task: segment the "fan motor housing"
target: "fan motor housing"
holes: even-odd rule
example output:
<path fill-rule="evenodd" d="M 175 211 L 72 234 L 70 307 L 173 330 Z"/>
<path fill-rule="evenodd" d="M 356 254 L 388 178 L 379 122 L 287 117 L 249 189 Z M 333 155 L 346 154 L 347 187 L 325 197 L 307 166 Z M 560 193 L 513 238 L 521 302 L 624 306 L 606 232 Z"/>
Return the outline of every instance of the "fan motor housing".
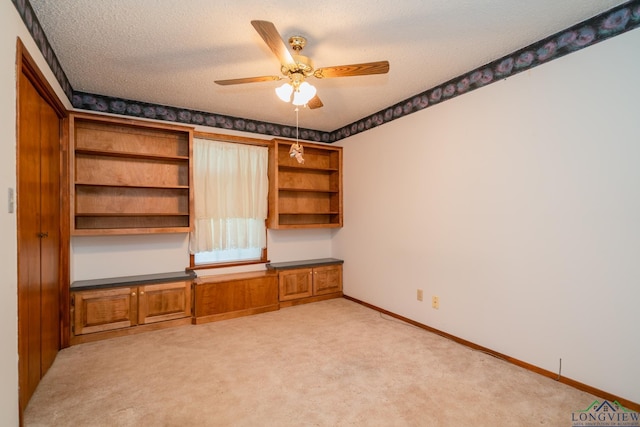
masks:
<path fill-rule="evenodd" d="M 313 61 L 309 58 L 302 55 L 298 55 L 294 54 L 292 56 L 295 62 L 295 64 L 289 66 L 285 65 L 282 66 L 281 71 L 283 75 L 287 76 L 291 73 L 295 73 L 297 72 L 302 74 L 306 77 L 313 75 L 314 68 Z"/>

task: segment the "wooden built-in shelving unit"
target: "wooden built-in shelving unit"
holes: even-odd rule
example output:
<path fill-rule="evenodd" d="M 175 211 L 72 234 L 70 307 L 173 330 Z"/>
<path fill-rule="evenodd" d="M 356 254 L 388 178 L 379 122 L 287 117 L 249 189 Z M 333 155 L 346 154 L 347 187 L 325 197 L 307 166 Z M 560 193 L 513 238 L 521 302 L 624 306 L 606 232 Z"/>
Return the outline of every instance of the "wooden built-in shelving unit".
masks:
<path fill-rule="evenodd" d="M 299 164 L 296 159 L 289 156 L 289 150 L 293 141 L 275 139 L 271 150 L 270 195 L 268 227 L 275 229 L 298 228 L 318 228 L 343 227 L 342 180 L 342 148 L 309 143 L 300 143 L 304 148 L 304 164 Z"/>
<path fill-rule="evenodd" d="M 191 175 L 192 129 L 175 125 L 168 125 L 85 114 L 71 115 L 71 159 L 72 205 L 71 234 L 76 235 L 168 233 L 190 231 L 192 226 L 193 197 L 191 187 Z"/>
<path fill-rule="evenodd" d="M 320 301 L 333 298 L 343 297 L 342 270 L 343 260 L 330 258 L 308 260 L 274 263 L 270 263 L 266 265 L 267 270 L 274 271 L 278 273 L 279 295 L 280 307 Z"/>

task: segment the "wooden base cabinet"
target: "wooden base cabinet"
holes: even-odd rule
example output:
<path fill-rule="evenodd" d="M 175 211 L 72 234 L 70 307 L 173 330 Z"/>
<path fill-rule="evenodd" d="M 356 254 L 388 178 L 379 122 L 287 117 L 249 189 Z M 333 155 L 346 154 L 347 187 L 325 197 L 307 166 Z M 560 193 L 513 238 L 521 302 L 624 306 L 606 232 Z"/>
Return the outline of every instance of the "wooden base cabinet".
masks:
<path fill-rule="evenodd" d="M 194 283 L 194 314 L 193 323 L 197 324 L 228 319 L 271 311 L 279 310 L 277 275 L 272 272 L 261 272 L 229 274 L 197 278 Z"/>
<path fill-rule="evenodd" d="M 283 263 L 276 263 L 268 264 L 267 268 L 278 271 L 279 296 L 280 307 L 308 302 L 312 302 L 342 296 L 342 261 L 334 259 L 322 259 L 320 260 L 311 260 Z"/>
<path fill-rule="evenodd" d="M 141 285 L 107 287 L 95 289 L 71 290 L 72 344 L 141 332 L 145 330 L 156 329 L 190 323 L 192 311 L 191 280 L 163 283 L 152 283 Z"/>

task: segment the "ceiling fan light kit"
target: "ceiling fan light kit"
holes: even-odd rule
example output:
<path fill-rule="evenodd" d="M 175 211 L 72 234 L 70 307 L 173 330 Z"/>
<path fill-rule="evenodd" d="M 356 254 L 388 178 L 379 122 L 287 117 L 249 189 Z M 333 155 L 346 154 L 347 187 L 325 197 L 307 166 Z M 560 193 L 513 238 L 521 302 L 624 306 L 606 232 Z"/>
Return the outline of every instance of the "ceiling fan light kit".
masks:
<path fill-rule="evenodd" d="M 296 91 L 295 89 L 293 98 L 292 103 L 297 106 L 305 105 L 315 96 L 317 91 L 316 88 L 307 82 L 303 82 Z"/>
<path fill-rule="evenodd" d="M 283 102 L 289 102 L 297 106 L 305 105 L 312 109 L 320 108 L 324 105 L 317 95 L 317 89 L 304 80 L 308 77 L 314 77 L 319 79 L 328 78 L 369 75 L 376 74 L 386 74 L 389 70 L 389 61 L 384 61 L 319 68 L 315 69 L 311 59 L 300 54 L 307 42 L 306 38 L 298 35 L 290 37 L 288 41 L 291 48 L 295 53 L 291 54 L 273 23 L 266 21 L 254 20 L 250 22 L 270 49 L 279 60 L 281 65 L 281 73 L 290 81 L 275 89 L 276 94 Z M 221 80 L 214 81 L 220 85 L 229 85 L 278 80 L 283 78 L 278 76 L 262 76 L 256 77 Z"/>
<path fill-rule="evenodd" d="M 299 106 L 305 105 L 316 95 L 316 88 L 305 81 L 296 88 L 287 83 L 276 89 L 276 92 L 281 100 L 285 102 L 290 102 L 294 105 Z M 293 98 L 290 96 L 293 95 Z"/>
<path fill-rule="evenodd" d="M 316 88 L 304 80 L 304 76 L 298 72 L 289 74 L 290 81 L 275 89 L 277 95 L 283 102 L 290 102 L 295 106 L 306 105 L 316 94 Z"/>

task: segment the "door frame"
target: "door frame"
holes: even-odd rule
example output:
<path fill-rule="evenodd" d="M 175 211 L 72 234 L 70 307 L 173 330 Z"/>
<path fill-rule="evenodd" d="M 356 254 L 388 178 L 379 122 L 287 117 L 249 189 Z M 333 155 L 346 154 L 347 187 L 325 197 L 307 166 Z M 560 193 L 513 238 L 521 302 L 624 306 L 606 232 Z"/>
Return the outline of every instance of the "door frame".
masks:
<path fill-rule="evenodd" d="M 24 75 L 35 88 L 40 96 L 52 107 L 59 119 L 60 125 L 60 136 L 59 140 L 60 148 L 59 158 L 60 186 L 59 192 L 60 200 L 59 256 L 58 276 L 59 294 L 59 348 L 69 347 L 70 331 L 70 306 L 69 294 L 70 272 L 70 236 L 69 175 L 68 164 L 69 126 L 68 111 L 40 70 L 33 58 L 29 53 L 20 38 L 18 36 L 16 45 L 16 184 L 19 184 L 19 162 L 21 146 L 20 121 L 20 104 L 21 100 L 20 85 L 20 74 Z M 18 239 L 17 244 L 17 260 L 16 269 L 19 268 L 20 249 L 21 245 Z M 22 418 L 23 405 L 27 402 L 20 402 L 20 418 Z M 16 230 L 20 230 L 21 224 L 18 216 Z M 16 304 L 18 304 L 18 295 L 16 295 Z M 20 322 L 20 313 L 18 313 L 18 322 Z M 17 277 L 20 278 L 19 271 Z"/>

